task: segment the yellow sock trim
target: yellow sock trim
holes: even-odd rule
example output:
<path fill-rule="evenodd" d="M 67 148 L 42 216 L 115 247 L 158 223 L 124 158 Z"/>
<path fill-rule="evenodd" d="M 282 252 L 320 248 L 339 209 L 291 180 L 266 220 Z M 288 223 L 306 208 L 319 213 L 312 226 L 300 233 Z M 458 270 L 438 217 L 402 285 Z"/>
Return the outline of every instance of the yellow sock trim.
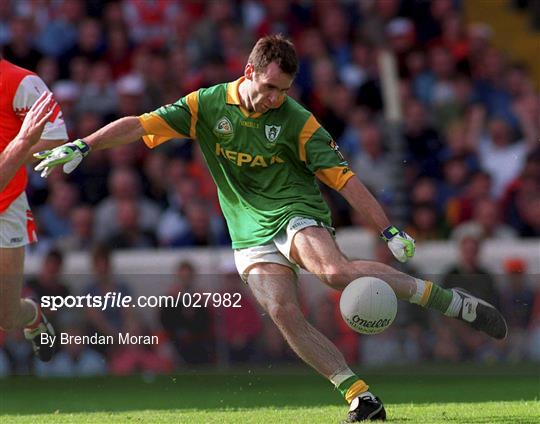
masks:
<path fill-rule="evenodd" d="M 353 399 L 357 397 L 360 394 L 364 392 L 368 391 L 369 387 L 363 380 L 358 380 L 348 389 L 345 398 L 348 403 L 351 403 Z"/>
<path fill-rule="evenodd" d="M 433 284 L 432 282 L 426 280 L 425 282 L 426 284 L 424 292 L 419 302 L 419 305 L 424 306 L 426 305 L 432 290 Z"/>

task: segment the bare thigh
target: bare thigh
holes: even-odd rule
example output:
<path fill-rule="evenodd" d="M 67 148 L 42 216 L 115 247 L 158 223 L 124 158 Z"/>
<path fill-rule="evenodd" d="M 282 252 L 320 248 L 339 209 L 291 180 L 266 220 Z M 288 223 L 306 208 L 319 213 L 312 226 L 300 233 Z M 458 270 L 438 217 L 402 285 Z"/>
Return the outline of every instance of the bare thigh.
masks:
<path fill-rule="evenodd" d="M 389 284 L 400 299 L 409 299 L 416 289 L 415 278 L 400 272 L 389 266 L 379 262 L 363 260 L 349 260 L 340 250 L 334 239 L 326 229 L 318 227 L 308 227 L 295 234 L 291 248 L 291 258 L 306 270 L 318 276 L 325 283 L 336 290 L 343 290 L 350 282 L 359 277 L 370 276 L 381 278 Z"/>
<path fill-rule="evenodd" d="M 329 232 L 325 228 L 317 227 L 308 227 L 295 234 L 291 247 L 291 258 L 303 268 L 325 280 L 327 276 L 348 272 L 348 268 L 349 261 L 340 250 L 335 240 Z"/>
<path fill-rule="evenodd" d="M 18 315 L 20 308 L 20 300 L 23 280 L 24 264 L 24 246 L 17 248 L 0 248 L 0 322 L 13 319 Z"/>

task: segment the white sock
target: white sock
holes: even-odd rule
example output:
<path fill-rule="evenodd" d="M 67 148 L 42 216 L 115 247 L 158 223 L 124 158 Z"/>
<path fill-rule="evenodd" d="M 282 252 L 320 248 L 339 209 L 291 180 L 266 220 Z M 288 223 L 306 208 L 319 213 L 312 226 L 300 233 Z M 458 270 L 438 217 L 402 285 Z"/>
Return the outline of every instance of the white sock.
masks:
<path fill-rule="evenodd" d="M 411 297 L 409 300 L 410 303 L 419 304 L 426 289 L 426 281 L 421 279 L 415 278 L 414 279 L 416 283 L 416 291 Z"/>
<path fill-rule="evenodd" d="M 342 383 L 349 378 L 354 376 L 356 374 L 348 367 L 342 370 L 341 370 L 330 376 L 330 381 L 335 385 L 333 386 L 337 387 Z"/>
<path fill-rule="evenodd" d="M 452 301 L 451 302 L 447 309 L 444 313 L 444 315 L 454 318 L 458 316 L 462 306 L 462 300 L 460 296 L 454 291 L 452 291 L 453 295 Z"/>

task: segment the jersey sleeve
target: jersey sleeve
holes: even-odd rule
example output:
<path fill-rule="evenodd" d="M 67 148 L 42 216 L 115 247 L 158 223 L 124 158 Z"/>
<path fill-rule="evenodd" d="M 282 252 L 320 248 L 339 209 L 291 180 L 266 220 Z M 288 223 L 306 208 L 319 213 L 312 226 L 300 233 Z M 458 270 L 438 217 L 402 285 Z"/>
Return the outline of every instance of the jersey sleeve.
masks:
<path fill-rule="evenodd" d="M 299 156 L 306 164 L 307 168 L 317 176 L 317 178 L 330 187 L 338 191 L 342 189 L 346 183 L 354 174 L 351 170 L 348 163 L 341 153 L 337 144 L 330 135 L 316 120 L 311 114 L 300 133 L 299 142 Z"/>
<path fill-rule="evenodd" d="M 195 91 L 180 99 L 175 103 L 163 106 L 152 112 L 139 116 L 139 120 L 146 133 L 143 140 L 148 147 L 153 148 L 173 138 L 188 138 L 197 139 L 196 128 L 198 116 L 199 91 Z"/>
<path fill-rule="evenodd" d="M 37 100 L 43 92 L 48 92 L 50 91 L 41 78 L 36 75 L 28 75 L 22 79 L 15 93 L 13 100 L 13 109 L 16 115 L 22 120 L 31 107 Z M 53 114 L 45 126 L 42 134 L 41 139 L 52 140 L 67 140 L 68 138 L 66 127 L 60 107 L 56 102 L 55 104 Z"/>

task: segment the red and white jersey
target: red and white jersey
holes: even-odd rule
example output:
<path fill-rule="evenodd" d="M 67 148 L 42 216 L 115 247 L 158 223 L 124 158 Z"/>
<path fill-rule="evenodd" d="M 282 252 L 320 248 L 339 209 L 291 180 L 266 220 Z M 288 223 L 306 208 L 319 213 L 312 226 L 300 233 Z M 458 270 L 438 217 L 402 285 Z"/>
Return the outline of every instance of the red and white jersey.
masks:
<path fill-rule="evenodd" d="M 4 59 L 0 59 L 0 153 L 4 151 L 7 146 L 17 135 L 21 127 L 23 119 L 30 108 L 44 91 L 50 91 L 41 78 L 32 72 L 12 64 Z M 7 209 L 12 202 L 25 190 L 27 182 L 26 166 L 22 166 L 0 194 L 0 213 Z M 67 132 L 60 108 L 56 103 L 55 111 L 46 125 L 41 138 L 49 140 L 68 140 Z"/>

